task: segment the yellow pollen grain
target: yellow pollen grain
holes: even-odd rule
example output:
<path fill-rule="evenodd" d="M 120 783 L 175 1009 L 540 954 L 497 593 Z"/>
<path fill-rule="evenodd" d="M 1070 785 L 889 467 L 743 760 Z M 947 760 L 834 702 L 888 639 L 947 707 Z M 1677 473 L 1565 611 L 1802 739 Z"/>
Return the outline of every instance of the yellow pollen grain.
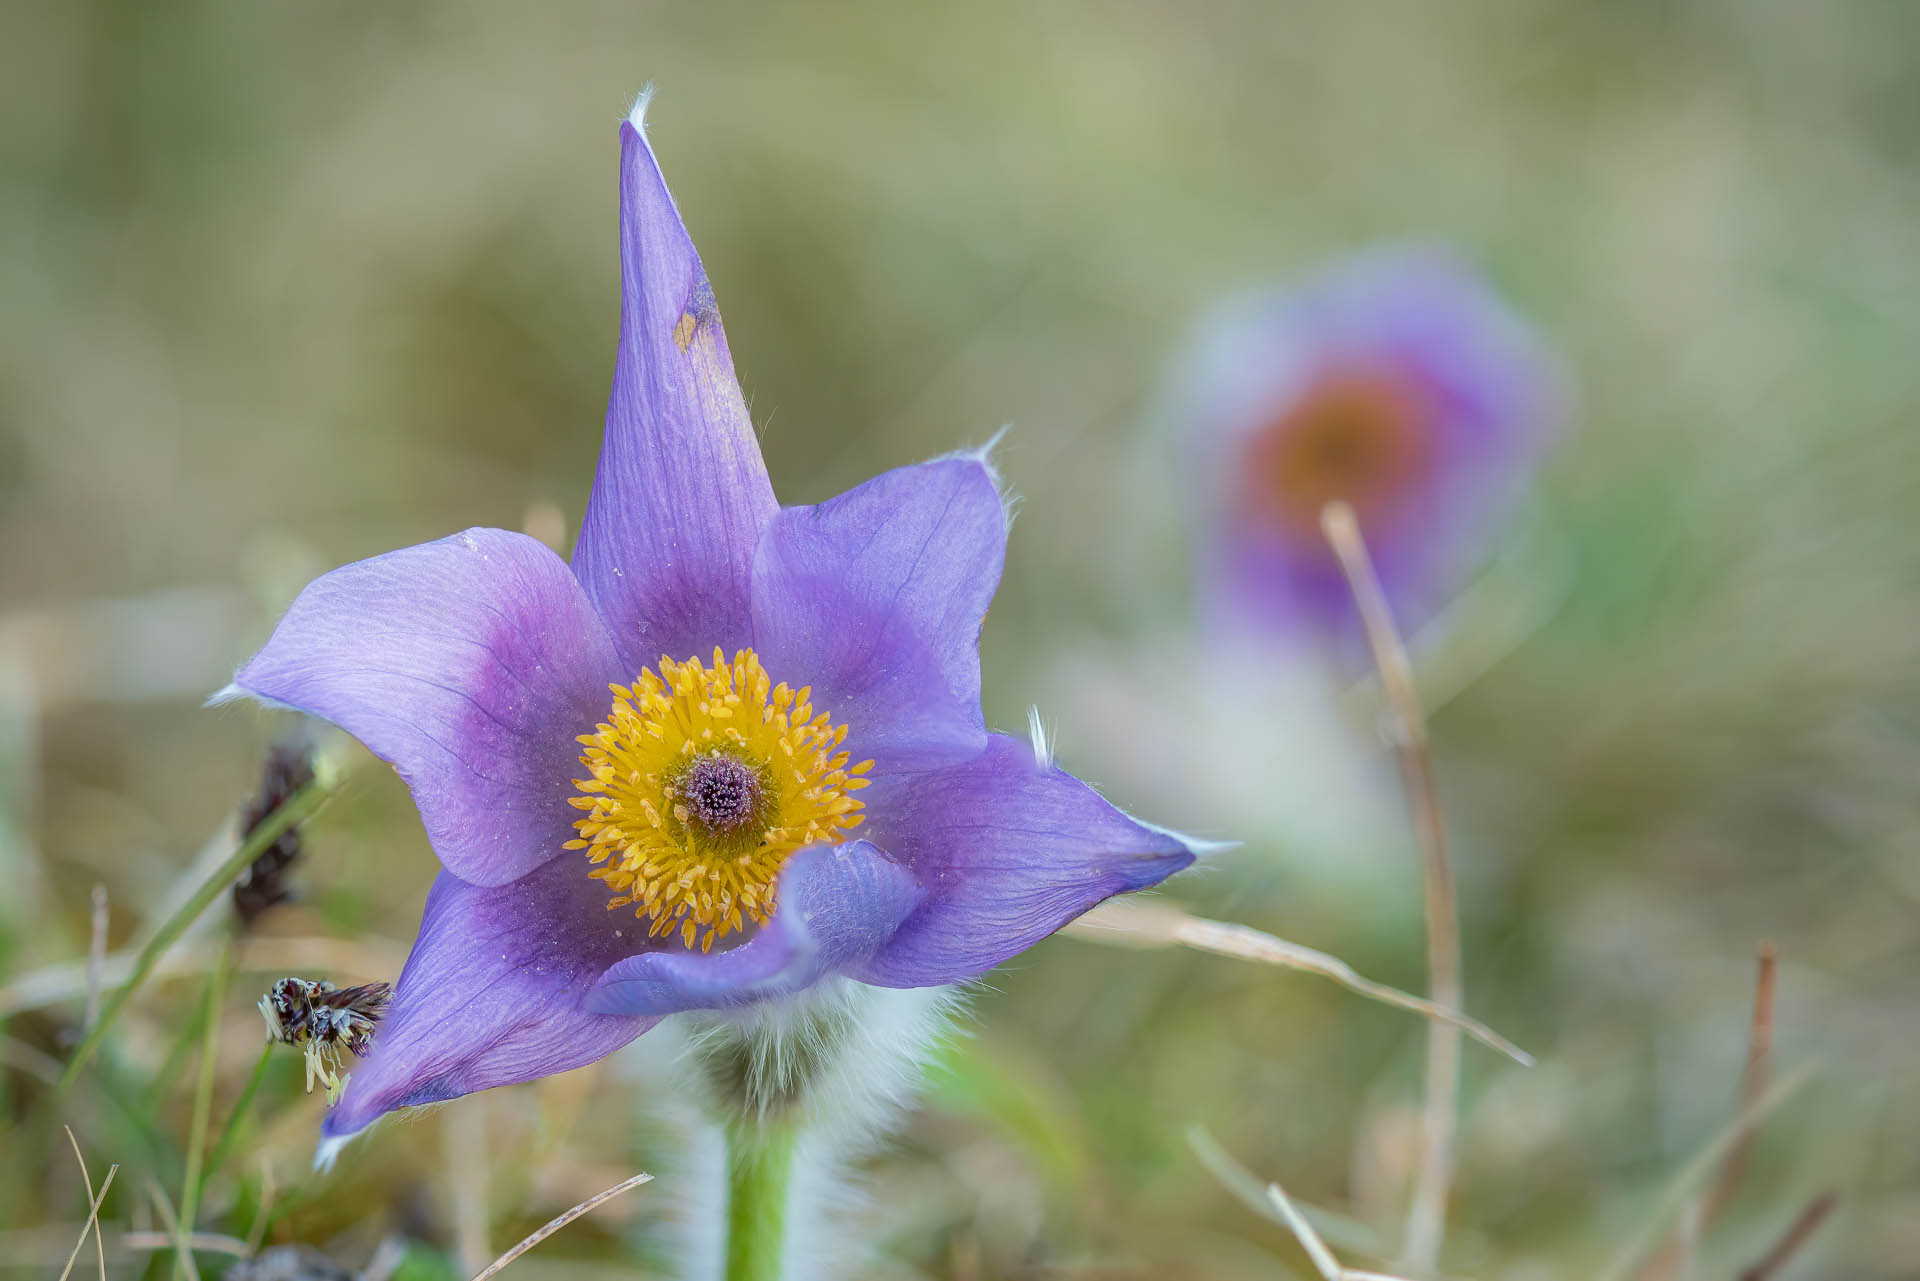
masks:
<path fill-rule="evenodd" d="M 644 671 L 627 687 L 613 684 L 611 709 L 593 733 L 579 736 L 586 777 L 572 780 L 580 794 L 568 802 L 584 812 L 565 848 L 584 851 L 595 867 L 589 874 L 613 891 L 609 909 L 632 906 L 653 939 L 678 935 L 683 946 L 710 950 L 716 940 L 772 917 L 778 873 L 790 854 L 809 845 L 837 843 L 863 820 L 863 803 L 851 794 L 867 786 L 872 760 L 849 765 L 849 754 L 839 750 L 848 730 L 811 706 L 811 689 L 774 685 L 751 649 L 741 649 L 729 662 L 717 647 L 710 667 L 697 658 L 680 663 L 662 656 L 655 671 Z M 696 760 L 716 753 L 727 756 L 753 770 L 760 786 L 750 827 L 718 834 L 706 831 L 676 790 Z"/>

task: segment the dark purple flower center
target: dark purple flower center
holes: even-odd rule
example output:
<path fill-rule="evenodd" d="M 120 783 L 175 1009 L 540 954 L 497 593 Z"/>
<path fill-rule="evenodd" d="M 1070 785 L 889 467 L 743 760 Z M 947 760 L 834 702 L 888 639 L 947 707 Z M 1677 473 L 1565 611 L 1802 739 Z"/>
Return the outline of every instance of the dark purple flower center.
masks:
<path fill-rule="evenodd" d="M 699 758 L 687 772 L 681 784 L 680 791 L 692 819 L 710 834 L 720 835 L 733 833 L 754 818 L 760 806 L 762 784 L 758 771 L 735 757 L 716 752 Z"/>
<path fill-rule="evenodd" d="M 1341 499 L 1353 505 L 1364 521 L 1389 516 L 1423 484 L 1433 460 L 1429 413 L 1419 387 L 1391 369 L 1357 368 L 1330 370 L 1312 381 L 1301 394 L 1250 440 L 1242 482 L 1249 506 L 1318 548 L 1323 545 L 1319 529 L 1320 512 L 1328 502 Z"/>

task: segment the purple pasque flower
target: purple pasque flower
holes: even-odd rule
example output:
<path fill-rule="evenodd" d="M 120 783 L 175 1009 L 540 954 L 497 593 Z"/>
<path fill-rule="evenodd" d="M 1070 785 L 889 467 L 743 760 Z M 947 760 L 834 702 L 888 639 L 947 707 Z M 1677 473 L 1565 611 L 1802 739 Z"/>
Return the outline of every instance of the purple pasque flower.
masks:
<path fill-rule="evenodd" d="M 384 1112 L 572 1069 L 611 1053 L 674 1011 L 725 1008 L 795 993 L 832 974 L 883 987 L 934 986 L 978 976 L 1111 895 L 1155 884 L 1193 860 L 1188 841 L 1130 818 L 1025 744 L 984 727 L 977 637 L 1002 570 L 1008 518 L 984 455 L 958 455 L 892 471 L 818 507 L 777 505 L 735 375 L 713 293 L 640 127 L 641 104 L 621 131 L 622 320 L 602 455 L 571 566 L 527 535 L 482 528 L 339 568 L 308 585 L 231 691 L 308 712 L 348 729 L 407 780 L 442 870 L 379 1036 L 324 1125 L 331 1139 L 355 1133 Z"/>
<path fill-rule="evenodd" d="M 1353 632 L 1357 620 L 1343 577 L 1319 527 L 1321 508 L 1339 498 L 1353 505 L 1390 600 L 1403 623 L 1416 623 L 1444 603 L 1518 498 L 1541 450 L 1556 432 L 1564 403 L 1560 366 L 1525 325 L 1472 270 L 1447 252 L 1432 247 L 1396 247 L 1356 256 L 1292 288 L 1250 296 L 1226 307 L 1204 328 L 1175 396 L 1174 416 L 1198 464 L 1198 508 L 1207 514 L 1199 552 L 1204 608 L 1232 629 Z"/>

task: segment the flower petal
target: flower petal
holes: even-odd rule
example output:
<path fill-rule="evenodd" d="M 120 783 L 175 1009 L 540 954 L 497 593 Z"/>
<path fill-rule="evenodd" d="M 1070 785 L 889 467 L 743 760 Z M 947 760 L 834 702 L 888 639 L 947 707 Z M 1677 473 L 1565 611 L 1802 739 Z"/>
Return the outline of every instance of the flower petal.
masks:
<path fill-rule="evenodd" d="M 632 123 L 622 126 L 621 225 L 623 292 L 620 338 L 602 451 L 574 557 L 573 569 L 613 631 L 630 676 L 666 654 L 680 659 L 751 644 L 747 590 L 754 551 L 777 506 L 732 363 L 713 291 L 644 137 Z"/>
<path fill-rule="evenodd" d="M 920 903 L 924 892 L 910 871 L 864 840 L 836 847 L 816 846 L 796 853 L 781 872 L 775 916 L 747 943 L 715 955 L 689 951 L 648 952 L 616 963 L 603 975 L 587 999 L 588 1008 L 614 1014 L 659 1016 L 683 1010 L 724 1008 L 791 993 L 809 985 L 826 973 L 870 956 Z"/>
<path fill-rule="evenodd" d="M 624 676 L 604 626 L 564 563 L 545 546 L 523 534 L 475 528 L 459 535 L 348 565 L 320 577 L 300 594 L 264 648 L 235 677 L 237 691 L 310 713 L 344 728 L 397 770 L 409 785 L 434 848 L 449 871 L 475 884 L 497 885 L 516 879 L 559 853 L 577 813 L 566 804 L 578 769 L 576 735 L 590 730 L 609 705 L 608 683 Z"/>
<path fill-rule="evenodd" d="M 881 771 L 975 756 L 986 739 L 980 701 L 979 630 L 1002 573 L 1007 531 L 1003 505 L 990 471 L 980 458 L 956 457 L 890 471 L 820 506 L 783 509 L 768 529 L 753 568 L 753 619 L 760 657 L 775 679 L 812 686 L 814 702 L 850 728 L 849 751 L 879 758 Z"/>
<path fill-rule="evenodd" d="M 597 974 L 645 942 L 645 930 L 624 913 L 609 913 L 604 885 L 589 878 L 585 858 L 557 860 L 510 884 L 481 888 L 442 872 L 429 894 L 419 934 L 368 1059 L 353 1066 L 346 1091 L 324 1121 L 329 1139 L 352 1134 L 387 1112 L 571 1070 L 613 1053 L 658 1020 L 591 1013 L 581 1001 Z"/>
<path fill-rule="evenodd" d="M 1222 625 L 1279 634 L 1314 628 L 1358 639 L 1357 619 L 1344 578 L 1319 529 L 1317 505 L 1282 516 L 1277 508 L 1306 503 L 1338 478 L 1355 506 L 1386 593 L 1403 625 L 1417 625 L 1438 610 L 1470 571 L 1520 497 L 1540 455 L 1567 417 L 1568 386 L 1558 359 L 1470 266 L 1440 246 L 1384 247 L 1349 258 L 1285 291 L 1265 291 L 1224 307 L 1197 340 L 1167 414 L 1191 432 L 1181 444 L 1194 469 L 1204 534 L 1199 546 L 1202 606 Z M 1369 415 L 1320 409 L 1318 422 L 1348 422 L 1347 447 L 1331 442 L 1291 456 L 1273 450 L 1291 423 L 1315 417 L 1314 400 L 1340 384 L 1372 387 L 1376 402 L 1400 406 L 1398 427 L 1371 442 L 1353 432 Z M 1248 483 L 1288 456 L 1294 497 L 1250 503 L 1247 496 L 1268 486 Z"/>
<path fill-rule="evenodd" d="M 1029 744 L 995 733 L 986 751 L 969 763 L 879 782 L 867 794 L 875 839 L 908 864 L 929 891 L 927 899 L 873 959 L 851 973 L 863 981 L 892 988 L 951 983 L 980 974 L 1053 933 L 1070 920 L 1114 894 L 1146 888 L 1191 864 L 1195 853 L 1183 839 L 1128 817 L 1078 779 L 1038 759 Z"/>

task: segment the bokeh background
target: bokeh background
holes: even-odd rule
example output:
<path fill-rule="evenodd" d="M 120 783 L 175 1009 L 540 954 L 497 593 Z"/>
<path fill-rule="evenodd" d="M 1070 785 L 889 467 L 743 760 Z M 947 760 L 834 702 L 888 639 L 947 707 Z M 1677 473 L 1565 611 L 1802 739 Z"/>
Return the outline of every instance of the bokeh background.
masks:
<path fill-rule="evenodd" d="M 86 955 L 91 887 L 106 886 L 114 951 L 136 942 L 255 780 L 274 717 L 200 707 L 313 572 L 478 523 L 571 539 L 597 452 L 617 318 L 615 127 L 643 81 L 657 85 L 650 132 L 710 271 L 779 494 L 800 503 L 1013 425 L 1000 461 L 1024 502 L 984 647 L 989 722 L 1013 730 L 1039 704 L 1068 765 L 1124 805 L 1245 846 L 1166 888 L 1173 901 L 1324 949 L 1401 988 L 1424 985 L 1417 862 L 1388 759 L 1355 700 L 1299 697 L 1347 676 L 1304 659 L 1277 704 L 1253 689 L 1237 724 L 1193 694 L 1266 677 L 1210 657 L 1193 632 L 1183 496 L 1170 481 L 1159 383 L 1195 318 L 1219 295 L 1387 238 L 1453 241 L 1560 347 L 1581 391 L 1576 422 L 1421 670 L 1461 884 L 1469 1008 L 1540 1057 L 1529 1071 L 1468 1045 L 1447 1271 L 1517 1281 L 1594 1275 L 1735 1111 L 1758 940 L 1781 949 L 1776 1063 L 1821 1063 L 1814 1083 L 1766 1123 L 1741 1192 L 1699 1246 L 1699 1276 L 1734 1276 L 1821 1190 L 1841 1198 L 1795 1276 L 1920 1276 L 1920 681 L 1920 12 L 1893 3 L 1280 3 L 743 6 L 24 1 L 0 11 L 0 964 L 7 1268 L 56 1276 L 86 1207 L 69 1151 L 23 1143 L 21 1124 L 81 1015 L 78 999 L 22 985 Z M 994 975 L 902 1139 L 871 1160 L 872 1278 L 1305 1276 L 1305 1255 L 1203 1168 L 1184 1135 L 1202 1124 L 1245 1166 L 1300 1196 L 1354 1265 L 1392 1260 L 1413 1159 L 1424 1026 L 1316 979 L 1225 958 L 1055 938 Z M 630 1276 L 670 1229 L 674 1144 L 647 1083 L 648 1052 L 536 1087 L 493 1092 L 375 1132 L 327 1179 L 305 1172 L 319 1113 L 291 1050 L 270 1076 L 242 1161 L 210 1191 L 203 1227 L 244 1236 L 269 1177 L 278 1205 L 268 1239 L 316 1243 L 357 1268 L 384 1236 L 411 1238 L 420 1277 L 478 1264 L 550 1214 L 645 1163 L 663 1179 L 578 1223 L 515 1267 L 522 1277 Z M 259 1049 L 255 997 L 311 938 L 340 979 L 391 977 L 436 867 L 401 784 L 362 753 L 345 794 L 309 829 L 304 898 L 249 944 L 221 1020 L 218 1100 L 229 1100 Z M 151 1224 L 147 1179 L 178 1189 L 201 977 L 152 984 L 101 1061 L 118 1091 L 79 1091 L 65 1114 L 96 1167 L 124 1164 L 103 1219 Z"/>

